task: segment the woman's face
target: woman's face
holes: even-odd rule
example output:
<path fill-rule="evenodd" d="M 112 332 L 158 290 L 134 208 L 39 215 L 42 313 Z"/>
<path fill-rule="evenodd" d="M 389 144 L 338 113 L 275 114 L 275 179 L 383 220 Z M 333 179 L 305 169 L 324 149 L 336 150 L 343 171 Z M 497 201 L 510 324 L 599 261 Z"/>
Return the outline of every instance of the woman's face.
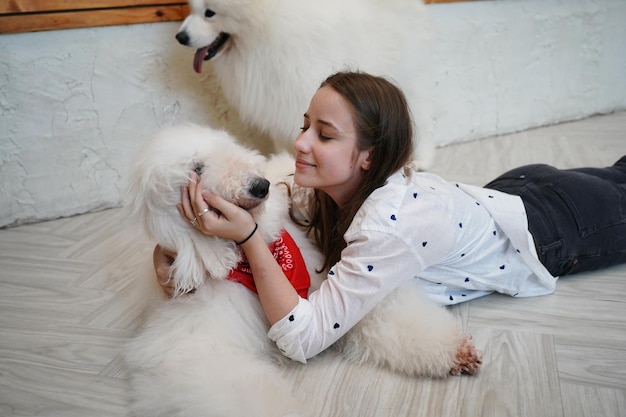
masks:
<path fill-rule="evenodd" d="M 304 118 L 302 132 L 298 135 L 294 144 L 294 149 L 296 153 L 295 174 L 294 182 L 300 186 L 319 189 L 325 192 L 341 207 L 349 200 L 358 184 L 364 171 L 370 168 L 369 150 L 357 150 L 357 133 L 353 117 L 352 107 L 342 96 L 329 86 L 324 86 L 319 89 L 313 97 Z"/>

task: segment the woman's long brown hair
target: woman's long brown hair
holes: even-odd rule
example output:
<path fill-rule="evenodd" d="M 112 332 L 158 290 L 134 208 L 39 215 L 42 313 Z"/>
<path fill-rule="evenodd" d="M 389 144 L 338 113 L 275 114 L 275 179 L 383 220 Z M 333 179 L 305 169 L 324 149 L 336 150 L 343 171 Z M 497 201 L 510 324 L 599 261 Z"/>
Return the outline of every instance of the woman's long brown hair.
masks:
<path fill-rule="evenodd" d="M 357 147 L 359 151 L 370 149 L 370 169 L 363 171 L 363 176 L 354 193 L 345 206 L 339 207 L 324 191 L 316 190 L 311 209 L 312 217 L 308 226 L 318 247 L 324 255 L 324 264 L 320 270 L 327 270 L 340 260 L 341 252 L 347 245 L 343 237 L 357 211 L 372 192 L 385 184 L 388 177 L 408 163 L 411 158 L 413 150 L 413 124 L 410 110 L 402 91 L 387 79 L 359 72 L 339 72 L 327 78 L 320 87 L 328 86 L 332 88 L 344 98 L 352 107 L 355 126 L 357 133 Z"/>

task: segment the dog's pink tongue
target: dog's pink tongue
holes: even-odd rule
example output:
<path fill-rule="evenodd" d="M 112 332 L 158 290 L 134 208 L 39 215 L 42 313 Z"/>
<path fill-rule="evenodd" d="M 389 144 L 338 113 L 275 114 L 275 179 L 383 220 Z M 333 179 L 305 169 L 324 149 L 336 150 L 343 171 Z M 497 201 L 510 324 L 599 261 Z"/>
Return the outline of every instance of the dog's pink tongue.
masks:
<path fill-rule="evenodd" d="M 197 50 L 195 54 L 194 59 L 193 65 L 194 71 L 200 74 L 202 69 L 203 62 L 209 48 L 208 45 L 207 47 L 198 49 Z"/>

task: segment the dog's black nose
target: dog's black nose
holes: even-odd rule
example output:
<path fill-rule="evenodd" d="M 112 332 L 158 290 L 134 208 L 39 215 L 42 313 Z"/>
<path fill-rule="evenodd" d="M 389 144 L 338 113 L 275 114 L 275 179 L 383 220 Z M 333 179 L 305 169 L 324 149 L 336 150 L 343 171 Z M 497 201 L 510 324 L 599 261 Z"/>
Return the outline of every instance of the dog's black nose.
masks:
<path fill-rule="evenodd" d="M 184 45 L 188 45 L 189 41 L 189 37 L 187 33 L 184 31 L 180 31 L 182 32 L 178 32 L 175 37 L 180 44 Z"/>
<path fill-rule="evenodd" d="M 262 199 L 266 197 L 269 191 L 270 182 L 264 178 L 259 178 L 254 180 L 249 189 L 250 195 L 258 199 Z"/>

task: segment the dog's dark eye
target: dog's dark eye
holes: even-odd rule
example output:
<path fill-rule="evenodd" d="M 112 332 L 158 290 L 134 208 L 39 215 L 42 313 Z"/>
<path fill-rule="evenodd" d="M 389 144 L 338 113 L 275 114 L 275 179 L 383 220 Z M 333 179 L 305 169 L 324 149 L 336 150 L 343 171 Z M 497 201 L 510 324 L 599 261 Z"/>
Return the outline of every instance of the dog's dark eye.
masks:
<path fill-rule="evenodd" d="M 193 167 L 193 171 L 199 176 L 201 176 L 203 172 L 204 168 L 204 164 L 198 163 Z"/>
<path fill-rule="evenodd" d="M 206 9 L 204 14 L 205 18 L 210 18 L 214 16 L 215 14 L 215 12 L 210 9 Z"/>

